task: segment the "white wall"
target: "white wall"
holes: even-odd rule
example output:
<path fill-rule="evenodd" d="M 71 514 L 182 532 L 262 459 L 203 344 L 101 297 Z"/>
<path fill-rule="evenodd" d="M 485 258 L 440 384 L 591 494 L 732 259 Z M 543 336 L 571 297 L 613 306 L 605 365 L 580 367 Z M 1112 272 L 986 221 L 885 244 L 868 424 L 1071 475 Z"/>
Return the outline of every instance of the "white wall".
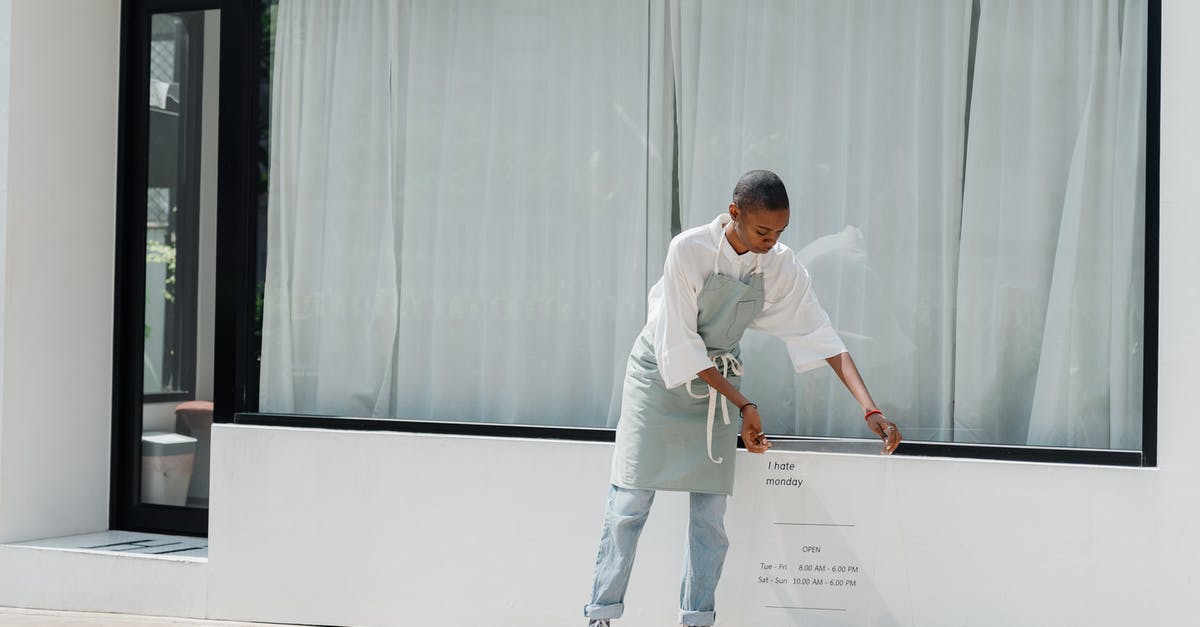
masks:
<path fill-rule="evenodd" d="M 182 586 L 199 582 L 134 560 L 135 566 L 79 569 L 82 557 L 35 559 L 0 549 L 0 574 L 31 573 L 21 586 L 0 586 L 0 604 L 74 608 L 74 591 L 92 587 L 117 594 L 105 609 L 330 624 L 478 625 L 488 615 L 501 624 L 575 625 L 586 598 L 607 474 L 609 445 L 221 426 L 215 429 L 208 587 L 149 607 L 132 600 L 133 590 L 168 579 Z M 1200 458 L 1193 453 L 1195 368 L 1190 357 L 1200 353 L 1199 305 L 1200 176 L 1200 74 L 1199 3 L 1165 0 L 1163 12 L 1159 461 L 1155 470 L 949 460 L 774 454 L 801 460 L 828 493 L 864 493 L 863 509 L 881 521 L 879 602 L 892 618 L 875 624 L 937 626 L 1194 625 L 1194 556 L 1200 554 Z M 22 156 L 9 166 L 5 343 L 0 418 L 0 541 L 103 528 L 106 517 L 109 361 L 116 76 L 117 1 L 11 0 L 14 29 L 10 153 Z M 680 494 L 661 497 L 643 539 L 624 626 L 673 624 L 684 508 Z M 751 472 L 741 472 L 728 523 L 735 543 L 719 595 L 722 624 L 738 626 L 751 598 L 744 578 L 753 558 L 756 497 Z M 64 393 L 55 358 L 69 353 L 82 376 Z M 62 120 L 67 92 L 93 97 Z M 35 35 L 49 31 L 81 42 L 68 50 Z M 44 249 L 71 250 L 70 259 L 56 259 Z M 71 67 L 78 81 L 59 81 Z M 70 8 L 73 20 L 55 20 Z"/>
<path fill-rule="evenodd" d="M 112 360 L 117 109 L 119 1 L 11 0 L 11 47 L 6 224 L 3 243 L 4 260 L 3 399 L 0 408 L 0 542 L 102 529 L 107 525 Z"/>
<path fill-rule="evenodd" d="M 496 616 L 501 624 L 537 627 L 577 623 L 590 588 L 611 447 L 603 444 L 220 426 L 215 429 L 210 546 L 209 617 L 341 625 L 479 625 Z M 821 504 L 855 493 L 862 524 L 875 526 L 863 551 L 873 554 L 872 596 L 864 601 L 879 609 L 874 625 L 956 626 L 1189 624 L 1189 578 L 1162 575 L 1189 567 L 1197 542 L 1190 538 L 1200 512 L 1187 484 L 1196 469 L 1154 470 L 772 452 L 771 459 L 797 462 Z M 718 594 L 720 625 L 762 625 L 752 583 L 762 556 L 760 514 L 781 492 L 759 486 L 763 459 L 741 452 L 737 487 L 727 520 L 733 547 Z M 624 627 L 673 624 L 681 561 L 686 502 L 682 494 L 661 494 L 642 540 Z"/>

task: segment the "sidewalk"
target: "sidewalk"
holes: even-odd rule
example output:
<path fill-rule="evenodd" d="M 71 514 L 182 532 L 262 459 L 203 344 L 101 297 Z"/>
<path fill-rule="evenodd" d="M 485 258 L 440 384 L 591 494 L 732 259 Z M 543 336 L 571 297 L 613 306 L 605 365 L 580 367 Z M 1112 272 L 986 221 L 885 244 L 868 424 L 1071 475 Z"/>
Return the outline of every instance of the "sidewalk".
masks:
<path fill-rule="evenodd" d="M 289 627 L 278 624 L 204 620 L 119 614 L 40 610 L 0 607 L 0 627 L 145 627 L 168 626 L 209 627 L 263 627 L 270 625 L 277 627 Z"/>

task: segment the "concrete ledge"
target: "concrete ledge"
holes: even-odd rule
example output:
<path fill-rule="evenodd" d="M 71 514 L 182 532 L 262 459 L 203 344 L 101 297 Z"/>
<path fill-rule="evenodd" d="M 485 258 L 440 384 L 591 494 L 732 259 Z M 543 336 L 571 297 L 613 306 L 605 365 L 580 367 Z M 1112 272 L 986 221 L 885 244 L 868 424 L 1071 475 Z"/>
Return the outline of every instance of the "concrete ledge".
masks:
<path fill-rule="evenodd" d="M 15 545 L 0 545 L 0 606 L 44 609 L 160 615 L 205 619 L 208 584 L 208 565 L 206 560 L 173 558 L 139 554 L 127 554 Z"/>

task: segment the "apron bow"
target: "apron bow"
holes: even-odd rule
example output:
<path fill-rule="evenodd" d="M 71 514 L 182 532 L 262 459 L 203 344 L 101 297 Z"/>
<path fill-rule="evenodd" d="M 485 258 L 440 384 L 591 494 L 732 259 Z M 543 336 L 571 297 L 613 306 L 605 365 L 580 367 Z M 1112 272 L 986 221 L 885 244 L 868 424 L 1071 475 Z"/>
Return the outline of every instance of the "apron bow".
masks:
<path fill-rule="evenodd" d="M 698 394 L 693 391 L 691 384 L 700 377 L 694 377 L 686 383 L 686 389 L 689 395 L 697 399 L 708 398 L 708 407 L 706 423 L 706 434 L 707 454 L 711 462 L 718 464 L 723 463 L 723 458 L 714 457 L 712 445 L 716 408 L 720 396 L 723 423 L 727 425 L 731 424 L 727 400 L 714 388 L 710 385 L 707 394 Z M 720 373 L 727 378 L 732 374 L 736 376 L 742 376 L 743 372 L 742 364 L 730 353 L 721 353 L 710 357 Z"/>

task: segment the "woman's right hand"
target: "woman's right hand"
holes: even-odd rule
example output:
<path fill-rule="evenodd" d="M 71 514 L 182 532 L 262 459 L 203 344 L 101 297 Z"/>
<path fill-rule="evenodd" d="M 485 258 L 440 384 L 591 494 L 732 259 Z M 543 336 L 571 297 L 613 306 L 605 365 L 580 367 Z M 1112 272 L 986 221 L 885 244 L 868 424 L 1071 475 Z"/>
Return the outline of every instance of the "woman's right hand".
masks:
<path fill-rule="evenodd" d="M 889 455 L 898 447 L 902 439 L 898 426 L 893 422 L 889 420 L 881 413 L 873 413 L 866 418 L 869 429 L 883 440 L 884 446 L 882 453 Z"/>

